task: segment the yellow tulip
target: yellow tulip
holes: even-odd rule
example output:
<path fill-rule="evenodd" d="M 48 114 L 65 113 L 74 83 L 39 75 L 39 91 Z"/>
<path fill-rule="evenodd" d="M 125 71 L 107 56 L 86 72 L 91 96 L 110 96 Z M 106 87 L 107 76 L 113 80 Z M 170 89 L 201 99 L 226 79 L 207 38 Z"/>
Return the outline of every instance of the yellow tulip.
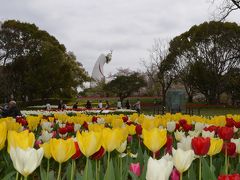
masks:
<path fill-rule="evenodd" d="M 128 134 L 133 135 L 135 135 L 136 134 L 135 127 L 136 129 L 135 125 L 131 124 L 132 125 L 128 125 L 126 126 L 128 130 Z"/>
<path fill-rule="evenodd" d="M 150 130 L 154 128 L 156 128 L 155 123 L 155 121 L 151 119 L 144 119 L 143 123 L 142 124 L 143 129 Z"/>
<path fill-rule="evenodd" d="M 50 140 L 50 149 L 51 155 L 54 159 L 56 161 L 61 164 L 61 163 L 65 162 L 69 159 L 74 155 L 76 151 L 73 139 L 68 139 L 66 140 L 53 138 L 53 139 Z"/>
<path fill-rule="evenodd" d="M 123 134 L 124 134 L 122 130 L 118 128 L 116 129 L 104 128 L 102 134 L 103 138 L 102 140 L 104 149 L 108 152 L 111 152 L 117 148 L 120 147 L 121 143 L 122 143 L 124 138 L 123 139 Z"/>
<path fill-rule="evenodd" d="M 154 129 L 149 130 L 143 129 L 143 143 L 144 143 L 146 147 L 154 153 L 161 149 L 165 144 L 167 141 L 167 133 L 166 129 L 152 128 Z"/>
<path fill-rule="evenodd" d="M 82 135 L 78 130 L 77 135 L 77 139 L 79 146 L 80 149 L 83 154 L 87 157 L 91 156 L 92 155 L 100 149 L 102 144 L 101 141 L 101 137 L 102 137 L 101 133 L 92 131 L 88 132 L 82 132 Z"/>
<path fill-rule="evenodd" d="M 114 119 L 112 122 L 112 127 L 115 128 L 121 128 L 123 125 L 124 124 L 122 119 Z"/>
<path fill-rule="evenodd" d="M 29 132 L 30 131 L 26 130 L 24 131 L 23 131 L 19 133 L 15 131 L 9 131 L 8 134 L 8 152 L 10 152 L 10 147 L 12 146 L 14 148 L 18 147 L 24 150 L 26 150 L 28 148 L 32 148 L 34 145 L 35 141 L 35 137 L 33 133 L 29 133 Z"/>
<path fill-rule="evenodd" d="M 49 159 L 53 156 L 51 156 L 50 148 L 50 144 L 51 143 L 47 142 L 43 144 L 40 144 L 40 147 L 42 147 L 44 151 L 44 157 L 48 159 Z"/>
<path fill-rule="evenodd" d="M 102 124 L 89 124 L 88 127 L 89 131 L 101 132 L 104 128 L 104 125 Z"/>
<path fill-rule="evenodd" d="M 223 145 L 223 139 L 217 138 L 211 138 L 210 141 L 210 147 L 208 153 L 208 155 L 212 156 L 217 154 L 220 153 Z"/>
<path fill-rule="evenodd" d="M 7 125 L 5 121 L 4 121 L 0 123 L 0 150 L 2 150 L 4 148 L 7 134 Z"/>

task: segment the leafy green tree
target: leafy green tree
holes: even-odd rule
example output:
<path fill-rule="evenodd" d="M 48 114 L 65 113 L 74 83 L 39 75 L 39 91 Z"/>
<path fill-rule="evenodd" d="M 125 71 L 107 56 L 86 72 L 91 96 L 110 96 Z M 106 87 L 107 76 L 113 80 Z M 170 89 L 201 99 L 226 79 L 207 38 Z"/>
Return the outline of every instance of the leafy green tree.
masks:
<path fill-rule="evenodd" d="M 39 28 L 33 24 L 23 23 L 13 20 L 3 22 L 0 32 L 0 60 L 2 71 L 4 71 L 6 76 L 4 82 L 11 91 L 6 95 L 14 94 L 15 97 L 27 96 L 31 99 L 36 98 L 61 97 L 71 97 L 77 93 L 77 87 L 82 85 L 84 81 L 88 80 L 88 76 L 81 63 L 77 62 L 76 58 L 72 52 L 66 52 L 66 48 L 58 42 L 56 38 L 50 35 L 45 31 L 39 30 Z M 0 74 L 3 78 L 2 72 Z"/>
<path fill-rule="evenodd" d="M 193 26 L 190 30 L 174 38 L 170 43 L 168 59 L 175 60 L 175 64 L 179 72 L 180 72 L 190 65 L 192 66 L 191 74 L 193 82 L 194 87 L 200 92 L 204 94 L 209 103 L 218 103 L 220 94 L 224 91 L 223 84 L 222 80 L 224 75 L 234 68 L 239 67 L 240 63 L 240 27 L 236 23 L 232 23 L 226 22 L 227 23 L 219 22 L 212 21 L 210 22 L 206 22 L 197 26 Z"/>
<path fill-rule="evenodd" d="M 121 75 L 117 76 L 111 81 L 105 85 L 105 90 L 110 93 L 119 97 L 119 98 L 122 103 L 124 99 L 130 96 L 134 93 L 138 92 L 140 89 L 141 88 L 145 86 L 146 84 L 143 76 L 142 76 L 138 73 L 135 72 L 130 75 Z"/>
<path fill-rule="evenodd" d="M 233 69 L 226 74 L 225 75 L 223 80 L 225 85 L 225 91 L 229 94 L 231 95 L 232 103 L 232 105 L 235 105 L 237 100 L 238 102 L 240 99 L 240 68 L 235 68 Z"/>

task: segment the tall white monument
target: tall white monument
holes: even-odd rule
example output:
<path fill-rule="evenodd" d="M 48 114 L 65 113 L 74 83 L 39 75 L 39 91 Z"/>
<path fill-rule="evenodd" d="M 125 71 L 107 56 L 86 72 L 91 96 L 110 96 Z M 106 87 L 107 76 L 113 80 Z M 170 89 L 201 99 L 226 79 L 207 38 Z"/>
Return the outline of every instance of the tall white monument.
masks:
<path fill-rule="evenodd" d="M 92 77 L 91 77 L 92 79 L 90 85 L 91 88 L 96 87 L 97 83 L 105 80 L 105 78 L 103 68 L 105 64 L 105 63 L 109 63 L 111 61 L 112 55 L 112 50 L 110 53 L 106 55 L 102 54 L 99 56 L 94 66 L 92 73 Z"/>

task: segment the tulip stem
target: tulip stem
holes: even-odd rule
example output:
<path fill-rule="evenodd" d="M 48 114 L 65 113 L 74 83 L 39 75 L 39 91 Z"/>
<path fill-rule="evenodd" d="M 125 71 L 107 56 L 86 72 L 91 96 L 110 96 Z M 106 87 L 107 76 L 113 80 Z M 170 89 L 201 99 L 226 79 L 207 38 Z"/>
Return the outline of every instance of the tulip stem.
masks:
<path fill-rule="evenodd" d="M 49 178 L 49 171 L 50 165 L 49 167 L 50 161 L 48 158 L 47 163 L 47 170 L 46 179 L 48 180 Z"/>
<path fill-rule="evenodd" d="M 110 162 L 110 152 L 108 152 L 108 156 L 107 167 L 108 169 Z"/>
<path fill-rule="evenodd" d="M 16 178 L 14 179 L 18 180 L 19 176 L 19 172 L 17 170 L 16 174 Z"/>
<path fill-rule="evenodd" d="M 122 179 L 122 158 L 120 158 L 120 179 Z"/>
<path fill-rule="evenodd" d="M 227 147 L 225 147 L 225 173 L 227 176 L 228 172 L 228 162 L 227 151 Z"/>
<path fill-rule="evenodd" d="M 88 178 L 88 170 L 89 158 L 87 156 L 86 163 L 86 176 L 85 176 L 87 180 Z"/>
<path fill-rule="evenodd" d="M 155 159 L 155 152 L 153 152 L 153 159 Z"/>
<path fill-rule="evenodd" d="M 96 180 L 100 179 L 98 177 L 98 160 L 96 160 L 95 163 L 96 163 L 96 167 L 95 171 L 96 175 Z"/>
<path fill-rule="evenodd" d="M 180 180 L 182 180 L 182 173 L 180 173 Z"/>
<path fill-rule="evenodd" d="M 212 172 L 213 167 L 212 156 L 210 156 L 210 168 Z"/>
<path fill-rule="evenodd" d="M 201 156 L 199 159 L 199 180 L 201 180 L 202 179 L 201 174 L 202 176 L 201 167 Z"/>
<path fill-rule="evenodd" d="M 74 178 L 75 168 L 75 160 L 72 160 L 71 173 L 71 180 L 75 179 Z"/>
<path fill-rule="evenodd" d="M 61 180 L 61 163 L 59 163 L 59 167 L 58 172 L 57 180 Z"/>

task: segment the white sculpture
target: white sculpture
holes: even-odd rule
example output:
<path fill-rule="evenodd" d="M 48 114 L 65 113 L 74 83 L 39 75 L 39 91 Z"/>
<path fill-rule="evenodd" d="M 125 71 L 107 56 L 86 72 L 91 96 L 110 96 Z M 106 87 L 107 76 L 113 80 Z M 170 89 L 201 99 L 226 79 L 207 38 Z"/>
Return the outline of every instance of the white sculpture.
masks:
<path fill-rule="evenodd" d="M 97 60 L 94 66 L 92 73 L 92 80 L 90 84 L 90 86 L 91 88 L 96 87 L 97 83 L 105 80 L 104 71 L 103 72 L 103 67 L 105 63 L 109 63 L 111 61 L 112 55 L 112 50 L 107 56 L 103 54 L 100 55 Z"/>

